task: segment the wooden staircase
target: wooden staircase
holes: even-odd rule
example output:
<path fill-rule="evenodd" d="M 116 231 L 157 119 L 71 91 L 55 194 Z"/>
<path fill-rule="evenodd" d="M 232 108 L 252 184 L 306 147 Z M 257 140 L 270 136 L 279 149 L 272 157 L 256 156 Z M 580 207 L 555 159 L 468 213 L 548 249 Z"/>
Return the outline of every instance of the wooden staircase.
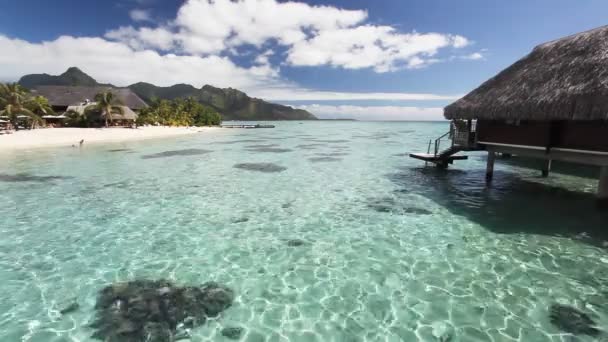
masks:
<path fill-rule="evenodd" d="M 466 129 L 458 128 L 453 122 L 451 125 L 451 130 L 434 140 L 434 153 L 431 153 L 432 140 L 429 141 L 427 153 L 413 153 L 409 155 L 412 158 L 422 160 L 426 163 L 430 162 L 441 168 L 446 168 L 456 160 L 464 160 L 468 159 L 468 156 L 462 155 L 458 155 L 459 152 L 468 151 L 479 150 L 475 142 L 475 132 L 472 128 L 470 122 Z M 450 140 L 450 146 L 442 150 L 441 145 L 444 140 Z"/>

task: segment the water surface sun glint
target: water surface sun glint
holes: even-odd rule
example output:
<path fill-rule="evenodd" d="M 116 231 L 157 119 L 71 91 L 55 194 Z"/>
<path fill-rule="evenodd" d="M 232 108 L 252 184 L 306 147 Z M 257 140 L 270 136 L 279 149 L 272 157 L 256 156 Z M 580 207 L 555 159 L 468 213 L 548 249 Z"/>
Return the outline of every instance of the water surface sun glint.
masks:
<path fill-rule="evenodd" d="M 593 192 L 597 183 L 591 178 L 555 173 L 543 180 L 537 171 L 514 162 L 497 162 L 493 185 L 485 185 L 483 154 L 475 154 L 443 171 L 406 157 L 406 151 L 426 151 L 429 138 L 447 132 L 448 123 L 310 122 L 302 123 L 276 122 L 274 130 L 220 130 L 178 138 L 86 146 L 81 149 L 45 149 L 0 157 L 0 341 L 92 341 L 108 332 L 92 326 L 113 306 L 95 307 L 101 291 L 112 284 L 137 284 L 151 302 L 179 303 L 190 295 L 201 299 L 192 320 L 177 314 L 182 324 L 143 322 L 118 327 L 139 336 L 157 328 L 190 341 L 549 341 L 598 341 L 608 336 L 608 216 L 595 209 Z M 208 308 L 202 299 L 211 283 L 233 300 L 213 317 L 202 318 Z M 133 285 L 122 285 L 110 291 L 131 291 Z M 157 311 L 151 303 L 145 310 Z"/>

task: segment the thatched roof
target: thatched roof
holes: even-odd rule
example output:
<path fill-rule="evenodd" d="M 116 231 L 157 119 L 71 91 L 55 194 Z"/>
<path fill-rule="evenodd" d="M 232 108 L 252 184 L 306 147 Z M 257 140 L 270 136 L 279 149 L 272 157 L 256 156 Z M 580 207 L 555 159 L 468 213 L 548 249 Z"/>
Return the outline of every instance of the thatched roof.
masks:
<path fill-rule="evenodd" d="M 114 106 L 122 108 L 122 113 L 116 111 L 112 113 L 112 120 L 129 120 L 134 121 L 137 119 L 138 115 L 132 110 L 129 107 L 120 105 L 121 106 Z M 66 113 L 72 111 L 78 113 L 82 115 L 88 107 L 96 105 L 94 103 L 90 103 L 86 104 L 81 104 L 72 106 L 68 106 Z"/>
<path fill-rule="evenodd" d="M 75 86 L 37 86 L 32 91 L 34 94 L 43 96 L 47 98 L 52 106 L 70 106 L 77 105 L 87 100 L 94 100 L 96 94 L 107 91 L 111 91 L 115 96 L 119 103 L 134 110 L 138 110 L 147 107 L 146 103 L 129 88 L 115 88 L 99 86 L 97 87 Z"/>
<path fill-rule="evenodd" d="M 556 120 L 608 120 L 608 25 L 539 45 L 528 55 L 486 82 L 461 99 L 445 108 L 444 114 L 447 119 L 497 119 Z"/>

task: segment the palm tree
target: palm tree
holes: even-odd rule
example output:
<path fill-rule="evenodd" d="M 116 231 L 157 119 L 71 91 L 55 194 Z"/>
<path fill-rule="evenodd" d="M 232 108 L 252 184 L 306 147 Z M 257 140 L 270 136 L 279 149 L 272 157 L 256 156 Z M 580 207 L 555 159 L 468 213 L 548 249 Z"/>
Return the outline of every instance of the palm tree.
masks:
<path fill-rule="evenodd" d="M 44 122 L 41 117 L 44 115 L 51 115 L 56 114 L 49 103 L 48 99 L 42 96 L 35 96 L 27 100 L 26 105 L 30 111 L 37 115 L 30 117 L 32 124 L 32 128 L 36 124 L 42 123 Z"/>
<path fill-rule="evenodd" d="M 0 103 L 2 110 L 0 110 L 0 115 L 6 115 L 16 128 L 18 127 L 17 123 L 19 115 L 23 115 L 28 116 L 32 123 L 32 129 L 35 124 L 40 122 L 43 120 L 35 112 L 29 109 L 30 105 L 33 103 L 32 98 L 28 97 L 28 91 L 16 83 L 12 84 L 0 84 Z"/>
<path fill-rule="evenodd" d="M 85 111 L 90 111 L 92 110 L 100 112 L 105 121 L 105 127 L 108 127 L 110 122 L 113 120 L 112 115 L 113 112 L 119 112 L 120 114 L 124 114 L 123 108 L 119 104 L 118 100 L 114 98 L 114 94 L 110 91 L 106 91 L 98 94 L 95 96 L 95 100 L 96 104 L 86 108 Z"/>

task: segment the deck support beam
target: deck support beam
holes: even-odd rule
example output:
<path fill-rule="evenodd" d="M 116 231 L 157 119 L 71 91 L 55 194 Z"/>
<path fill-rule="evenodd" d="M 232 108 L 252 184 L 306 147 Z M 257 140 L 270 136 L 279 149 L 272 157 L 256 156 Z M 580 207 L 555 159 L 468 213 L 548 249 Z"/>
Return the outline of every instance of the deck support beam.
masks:
<path fill-rule="evenodd" d="M 600 172 L 599 180 L 598 189 L 597 195 L 599 203 L 602 207 L 608 207 L 608 166 L 602 166 Z"/>
<path fill-rule="evenodd" d="M 552 162 L 551 158 L 543 161 L 543 166 L 541 170 L 542 174 L 542 177 L 546 178 L 547 177 L 548 177 L 551 170 Z"/>
<path fill-rule="evenodd" d="M 492 180 L 493 176 L 495 159 L 496 159 L 496 153 L 493 151 L 489 151 L 488 153 L 486 171 L 486 181 L 489 182 Z"/>

